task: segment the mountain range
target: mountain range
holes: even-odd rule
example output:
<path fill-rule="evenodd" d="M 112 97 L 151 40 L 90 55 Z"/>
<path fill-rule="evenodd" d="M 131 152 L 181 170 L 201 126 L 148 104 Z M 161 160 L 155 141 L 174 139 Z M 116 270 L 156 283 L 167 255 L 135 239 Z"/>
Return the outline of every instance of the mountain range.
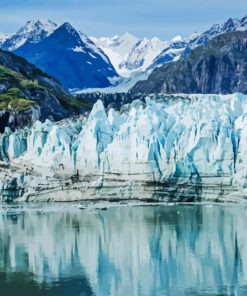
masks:
<path fill-rule="evenodd" d="M 140 80 L 146 79 L 155 69 L 169 62 L 176 62 L 182 57 L 188 56 L 191 51 L 197 47 L 207 44 L 210 40 L 221 34 L 236 31 L 243 31 L 247 29 L 247 17 L 240 19 L 229 19 L 225 23 L 213 25 L 210 29 L 202 33 L 194 33 L 184 38 L 180 36 L 176 36 L 171 40 L 163 41 L 156 37 L 150 39 L 146 38 L 138 38 L 129 33 L 119 36 L 95 38 L 97 37 L 89 37 L 72 27 L 69 23 L 65 23 L 60 26 L 49 20 L 29 21 L 13 35 L 0 34 L 0 45 L 1 49 L 12 52 L 26 59 L 48 74 L 54 77 L 68 90 L 73 91 L 87 89 L 99 89 L 108 88 L 112 92 L 117 85 L 116 89 L 127 90 Z"/>
<path fill-rule="evenodd" d="M 194 33 L 187 37 L 183 38 L 179 36 L 175 38 L 169 43 L 168 47 L 163 50 L 155 59 L 151 65 L 149 70 L 152 70 L 161 65 L 167 62 L 176 61 L 182 56 L 187 56 L 191 50 L 199 46 L 205 45 L 210 40 L 217 36 L 228 32 L 241 31 L 247 30 L 247 16 L 239 20 L 230 18 L 225 23 L 221 24 L 215 24 L 208 30 L 202 33 Z"/>
<path fill-rule="evenodd" d="M 215 24 L 208 30 L 202 33 L 195 32 L 186 37 L 179 36 L 179 35 L 168 41 L 163 41 L 155 37 L 151 39 L 144 38 L 140 39 L 128 33 L 120 37 L 115 35 L 112 39 L 108 37 L 98 38 L 92 37 L 94 43 L 100 47 L 109 57 L 114 66 L 120 75 L 123 76 L 128 77 L 142 73 L 150 74 L 154 69 L 168 62 L 177 61 L 182 56 L 188 55 L 191 50 L 199 46 L 206 44 L 210 40 L 219 35 L 227 32 L 242 31 L 247 30 L 247 17 L 243 17 L 241 20 L 229 18 L 224 24 Z"/>

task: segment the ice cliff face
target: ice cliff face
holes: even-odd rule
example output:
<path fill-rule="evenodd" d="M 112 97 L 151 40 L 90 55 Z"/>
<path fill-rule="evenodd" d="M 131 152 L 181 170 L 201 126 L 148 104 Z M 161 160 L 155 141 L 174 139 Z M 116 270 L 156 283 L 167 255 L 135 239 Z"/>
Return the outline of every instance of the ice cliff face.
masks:
<path fill-rule="evenodd" d="M 128 187 L 140 182 L 145 185 L 166 188 L 171 188 L 173 184 L 184 183 L 195 185 L 199 191 L 204 186 L 232 185 L 244 188 L 247 172 L 246 168 L 247 148 L 247 97 L 241 94 L 225 95 L 181 95 L 173 96 L 147 97 L 146 102 L 136 101 L 122 107 L 121 113 L 111 109 L 107 114 L 101 101 L 97 102 L 88 118 L 82 117 L 75 120 L 68 120 L 58 123 L 53 123 L 48 120 L 44 123 L 36 122 L 32 129 L 19 130 L 13 133 L 8 128 L 0 137 L 0 155 L 2 162 L 0 185 L 2 189 L 2 196 L 9 195 L 8 188 L 12 188 L 15 196 L 22 196 L 26 198 L 36 196 L 39 190 L 51 199 L 57 199 L 57 192 L 66 191 L 66 197 L 71 199 L 90 198 L 91 189 L 104 190 L 110 184 L 111 188 L 117 186 L 119 191 L 123 185 Z"/>

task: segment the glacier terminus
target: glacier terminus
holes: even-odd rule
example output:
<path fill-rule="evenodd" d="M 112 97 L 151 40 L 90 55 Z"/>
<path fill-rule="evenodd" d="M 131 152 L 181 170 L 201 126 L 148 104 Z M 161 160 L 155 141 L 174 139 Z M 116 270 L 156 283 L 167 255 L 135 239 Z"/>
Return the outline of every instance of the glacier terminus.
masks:
<path fill-rule="evenodd" d="M 110 200 L 133 199 L 174 201 L 237 200 L 246 196 L 247 130 L 247 96 L 238 93 L 229 95 L 150 95 L 144 100 L 136 100 L 129 104 L 123 105 L 120 110 L 111 109 L 106 110 L 99 99 L 88 116 L 84 115 L 56 122 L 47 120 L 42 124 L 39 120 L 30 128 L 18 129 L 12 132 L 8 127 L 0 137 L 0 194 L 4 200 L 29 201 L 72 201 L 90 199 L 106 199 Z"/>

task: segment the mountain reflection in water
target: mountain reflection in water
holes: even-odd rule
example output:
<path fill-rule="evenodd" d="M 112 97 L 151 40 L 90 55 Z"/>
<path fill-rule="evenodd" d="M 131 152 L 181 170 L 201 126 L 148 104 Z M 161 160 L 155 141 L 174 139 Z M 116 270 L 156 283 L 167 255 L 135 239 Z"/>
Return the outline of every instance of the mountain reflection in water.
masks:
<path fill-rule="evenodd" d="M 149 296 L 160 295 L 178 296 L 187 295 L 247 295 L 247 207 L 239 205 L 188 205 L 121 207 L 113 207 L 106 210 L 85 211 L 73 209 L 69 206 L 55 210 L 49 210 L 49 205 L 32 208 L 20 208 L 6 207 L 0 211 L 0 294 L 4 296 L 10 296 L 19 294 L 27 296 L 40 295 L 59 296 L 110 295 L 114 296 L 121 295 L 145 295 Z"/>

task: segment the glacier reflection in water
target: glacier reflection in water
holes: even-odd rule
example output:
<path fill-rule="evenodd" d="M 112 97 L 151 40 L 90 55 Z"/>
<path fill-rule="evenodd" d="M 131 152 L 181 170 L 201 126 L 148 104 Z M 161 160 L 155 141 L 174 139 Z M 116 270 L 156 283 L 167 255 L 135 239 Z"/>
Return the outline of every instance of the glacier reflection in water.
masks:
<path fill-rule="evenodd" d="M 0 295 L 50 295 L 55 296 L 110 295 L 114 296 L 121 295 L 169 295 L 173 296 L 192 295 L 247 295 L 247 208 L 239 205 L 173 205 L 166 206 L 111 207 L 106 210 L 84 211 L 67 206 L 61 207 L 57 210 L 50 210 L 48 206 L 39 206 L 35 208 L 3 208 L 0 214 Z"/>

